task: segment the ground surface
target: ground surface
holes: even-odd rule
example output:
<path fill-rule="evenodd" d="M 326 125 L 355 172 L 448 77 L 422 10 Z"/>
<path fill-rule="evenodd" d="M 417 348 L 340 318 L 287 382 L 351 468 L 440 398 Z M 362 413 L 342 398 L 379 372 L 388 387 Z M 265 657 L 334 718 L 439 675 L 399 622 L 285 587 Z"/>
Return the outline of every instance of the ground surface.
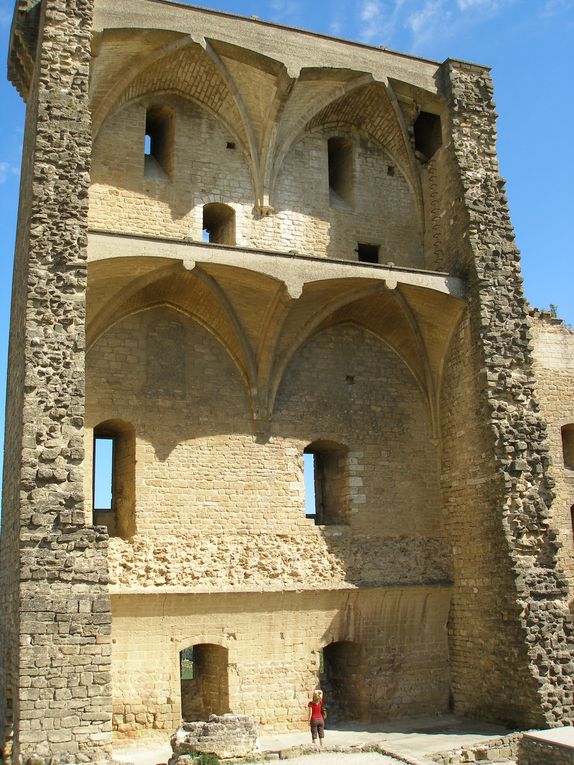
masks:
<path fill-rule="evenodd" d="M 288 765 L 403 765 L 399 760 L 386 756 L 374 753 L 347 753 L 329 752 L 325 751 L 317 754 L 304 755 L 284 761 Z"/>
<path fill-rule="evenodd" d="M 329 725 L 325 733 L 325 749 L 316 754 L 297 755 L 286 760 L 290 765 L 383 765 L 397 765 L 399 760 L 371 752 L 329 752 L 329 748 L 359 747 L 363 745 L 377 745 L 389 752 L 417 763 L 431 763 L 429 755 L 481 743 L 508 733 L 509 731 L 498 726 L 448 716 L 411 719 L 376 725 L 353 724 Z M 135 765 L 159 765 L 167 762 L 171 754 L 168 737 L 162 740 L 151 741 L 127 748 L 117 748 L 114 752 L 114 759 Z M 259 739 L 260 751 L 274 754 L 300 747 L 309 747 L 311 743 L 309 731 L 305 729 L 297 732 L 274 735 L 262 735 Z"/>

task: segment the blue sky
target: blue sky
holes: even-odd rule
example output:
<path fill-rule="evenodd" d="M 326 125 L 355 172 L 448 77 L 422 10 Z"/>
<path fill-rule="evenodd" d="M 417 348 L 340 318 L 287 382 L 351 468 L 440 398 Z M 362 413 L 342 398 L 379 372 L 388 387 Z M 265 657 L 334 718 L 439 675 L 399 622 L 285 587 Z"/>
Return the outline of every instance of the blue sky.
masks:
<path fill-rule="evenodd" d="M 533 305 L 544 308 L 556 303 L 561 318 L 574 325 L 574 267 L 572 226 L 574 221 L 572 178 L 574 166 L 574 0 L 334 0 L 330 2 L 294 0 L 214 0 L 209 7 L 359 41 L 441 61 L 449 56 L 492 66 L 499 119 L 499 154 L 502 176 L 506 178 L 511 214 L 521 252 L 526 295 Z M 0 433 L 4 428 L 4 400 L 11 278 L 24 115 L 24 105 L 3 74 L 0 84 L 1 139 L 0 144 Z M 13 0 L 0 0 L 0 56 L 5 68 Z"/>

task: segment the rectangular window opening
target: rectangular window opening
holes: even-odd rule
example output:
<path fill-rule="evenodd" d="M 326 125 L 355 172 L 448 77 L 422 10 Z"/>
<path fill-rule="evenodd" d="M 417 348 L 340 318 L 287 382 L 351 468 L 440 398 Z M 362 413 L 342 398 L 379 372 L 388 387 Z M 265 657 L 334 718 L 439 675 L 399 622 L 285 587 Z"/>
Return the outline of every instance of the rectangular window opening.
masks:
<path fill-rule="evenodd" d="M 331 206 L 348 205 L 352 204 L 353 194 L 353 145 L 350 139 L 339 137 L 328 138 L 328 177 Z"/>
<path fill-rule="evenodd" d="M 175 118 L 173 112 L 167 107 L 155 106 L 147 109 L 146 116 L 144 138 L 144 174 L 147 178 L 157 180 L 167 180 L 171 175 L 175 166 Z"/>
<path fill-rule="evenodd" d="M 93 504 L 94 510 L 104 510 L 111 511 L 113 508 L 113 470 L 114 448 L 114 439 L 111 437 L 94 437 L 94 444 L 93 494 Z"/>
<path fill-rule="evenodd" d="M 315 454 L 311 453 L 304 453 L 304 476 L 305 498 L 305 510 L 307 518 L 316 519 L 316 511 L 315 476 L 316 472 L 315 459 Z"/>
<path fill-rule="evenodd" d="M 360 262 L 379 264 L 379 245 L 359 243 L 357 249 L 359 263 Z"/>

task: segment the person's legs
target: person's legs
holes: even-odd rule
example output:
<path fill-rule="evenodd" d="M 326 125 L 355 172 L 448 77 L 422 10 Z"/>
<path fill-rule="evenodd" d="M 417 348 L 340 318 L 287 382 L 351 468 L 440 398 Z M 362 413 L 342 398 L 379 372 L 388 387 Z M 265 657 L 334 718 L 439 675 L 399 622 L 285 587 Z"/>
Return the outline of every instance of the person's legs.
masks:
<path fill-rule="evenodd" d="M 312 739 L 312 743 L 313 745 L 317 745 L 317 738 L 318 734 L 316 724 L 317 721 L 315 719 L 311 719 L 310 722 L 310 728 Z"/>
<path fill-rule="evenodd" d="M 323 719 L 313 718 L 310 722 L 311 731 L 312 739 L 313 744 L 318 747 L 321 740 L 321 731 L 323 724 Z M 317 740 L 319 736 L 319 741 Z"/>
<path fill-rule="evenodd" d="M 317 720 L 317 731 L 319 742 L 319 746 L 322 747 L 324 738 L 324 721 L 324 719 Z"/>

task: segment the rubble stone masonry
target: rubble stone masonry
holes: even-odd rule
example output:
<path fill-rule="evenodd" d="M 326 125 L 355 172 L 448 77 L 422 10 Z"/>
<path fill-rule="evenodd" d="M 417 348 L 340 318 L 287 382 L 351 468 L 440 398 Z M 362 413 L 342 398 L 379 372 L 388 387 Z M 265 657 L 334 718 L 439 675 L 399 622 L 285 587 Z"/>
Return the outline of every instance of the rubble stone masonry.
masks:
<path fill-rule="evenodd" d="M 9 615 L 0 644 L 8 687 L 2 734 L 4 742 L 12 740 L 14 758 L 63 753 L 89 759 L 108 753 L 111 740 L 111 697 L 110 692 L 111 616 L 107 582 L 107 534 L 84 525 L 83 500 L 84 335 L 86 268 L 86 236 L 91 136 L 87 96 L 92 3 L 85 0 L 49 0 L 37 8 L 37 49 L 29 52 L 35 63 L 27 99 L 27 124 L 15 271 L 10 356 L 9 414 L 6 439 L 2 560 L 2 613 Z M 22 2 L 15 18 L 27 12 Z"/>
<path fill-rule="evenodd" d="M 268 732 L 303 728 L 309 691 L 322 684 L 334 720 L 356 716 L 365 723 L 448 711 L 523 727 L 574 721 L 571 598 L 572 564 L 572 332 L 526 311 L 519 262 L 496 156 L 496 127 L 490 75 L 486 68 L 449 60 L 444 64 L 163 0 L 18 0 L 8 72 L 28 106 L 14 277 L 0 571 L 0 737 L 14 764 L 34 757 L 89 761 L 110 757 L 112 738 L 171 734 L 184 718 L 231 712 L 252 717 Z M 102 437 L 113 443 L 110 505 L 96 506 L 94 443 Z M 315 515 L 306 512 L 305 460 L 314 455 Z"/>
<path fill-rule="evenodd" d="M 573 635 L 568 609 L 565 577 L 557 561 L 558 546 L 549 511 L 554 498 L 546 426 L 540 415 L 534 383 L 532 349 L 516 246 L 496 157 L 496 131 L 491 79 L 487 71 L 449 60 L 442 67 L 449 108 L 450 167 L 445 172 L 445 190 L 450 200 L 445 217 L 445 252 L 454 270 L 467 278 L 469 310 L 451 354 L 444 392 L 445 428 L 443 432 L 444 494 L 453 540 L 455 589 L 453 596 L 451 653 L 455 708 L 478 717 L 519 720 L 530 725 L 559 724 L 573 718 L 572 661 Z M 455 435 L 462 434 L 467 451 L 462 459 Z"/>

